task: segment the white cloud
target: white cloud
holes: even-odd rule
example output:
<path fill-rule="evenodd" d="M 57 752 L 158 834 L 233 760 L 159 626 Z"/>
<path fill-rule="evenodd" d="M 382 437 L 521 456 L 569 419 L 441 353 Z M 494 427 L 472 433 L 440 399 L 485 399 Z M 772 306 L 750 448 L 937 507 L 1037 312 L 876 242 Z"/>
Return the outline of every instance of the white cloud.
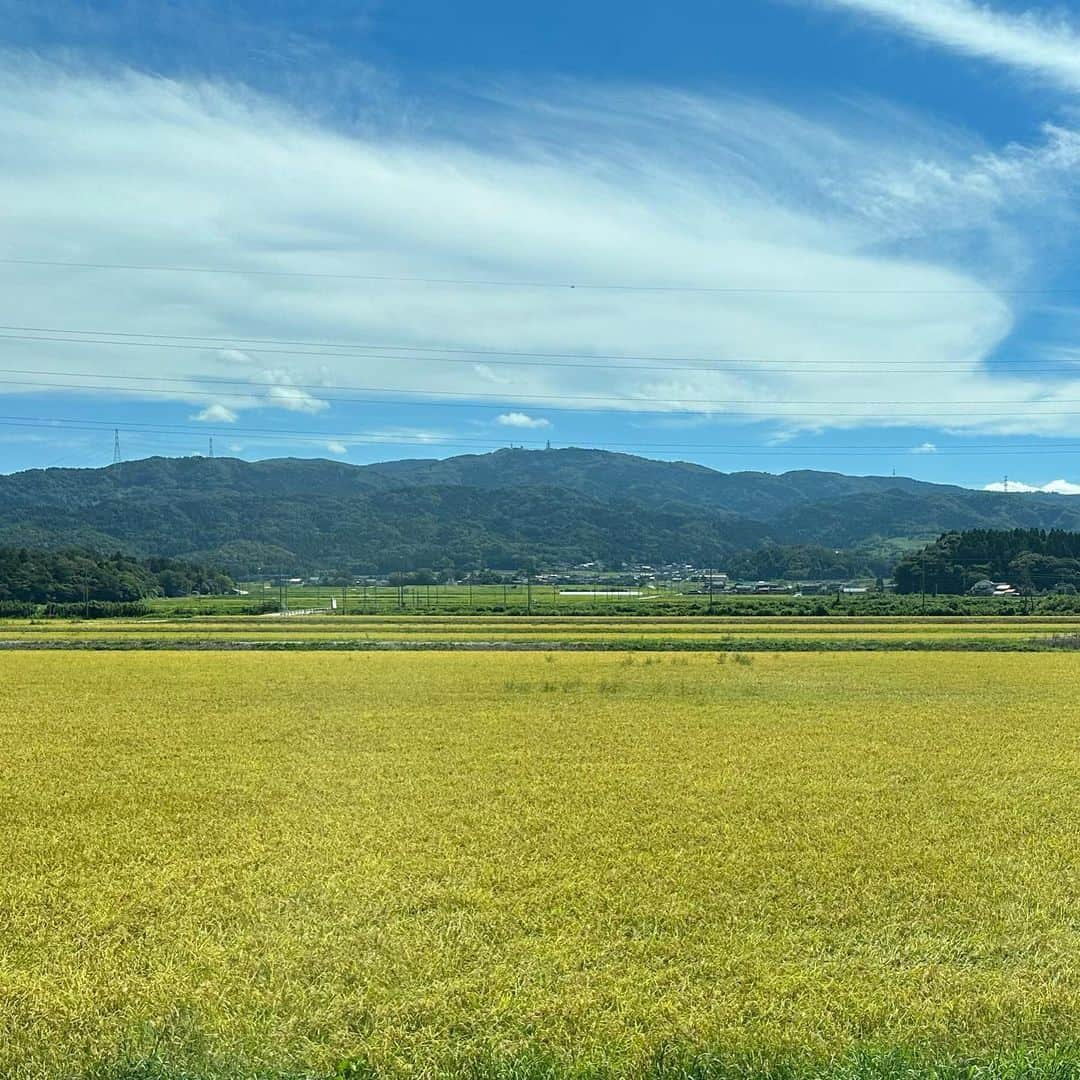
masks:
<path fill-rule="evenodd" d="M 466 404 L 474 394 L 507 416 L 570 408 L 725 415 L 775 421 L 787 432 L 879 425 L 1053 434 L 1073 427 L 1064 402 L 1080 397 L 1080 379 L 1006 378 L 986 367 L 1024 312 L 1000 287 L 1022 285 L 1048 235 L 1069 236 L 1069 183 L 1080 149 L 1075 133 L 1055 127 L 1034 147 L 994 151 L 972 138 L 892 110 L 848 109 L 834 117 L 811 116 L 750 100 L 574 86 L 537 99 L 488 102 L 483 116 L 437 116 L 438 140 L 412 131 L 340 134 L 243 90 L 122 74 L 109 78 L 5 54 L 0 74 L 0 205 L 5 206 L 4 256 L 77 262 L 229 267 L 249 274 L 133 273 L 0 265 L 4 305 L 28 325 L 113 328 L 128 333 L 191 335 L 192 349 L 111 344 L 20 343 L 20 366 L 73 373 L 98 386 L 102 374 L 138 377 L 128 392 L 202 406 L 209 398 L 236 414 L 259 408 L 325 414 L 337 399 L 444 396 Z M 453 284 L 474 280 L 575 283 L 578 289 Z M 560 355 L 556 365 L 502 363 L 521 352 Z M 287 345 L 313 341 L 379 344 L 378 350 Z M 625 361 L 611 357 L 706 357 L 710 363 Z M 35 378 L 67 394 L 73 376 Z M 612 283 L 647 286 L 640 290 L 587 288 Z M 467 351 L 432 357 L 431 345 Z"/>
<path fill-rule="evenodd" d="M 932 442 L 927 441 L 912 448 L 910 452 L 915 455 L 932 455 L 938 453 L 938 446 Z"/>
<path fill-rule="evenodd" d="M 924 237 L 948 220 L 950 229 L 957 238 L 971 232 L 984 247 L 983 262 L 984 270 L 996 276 L 996 266 L 1030 262 L 1031 251 L 1010 228 L 983 229 L 979 238 L 980 225 L 993 220 L 1001 225 L 1044 200 L 1057 206 L 1063 222 L 1076 218 L 1068 206 L 1080 163 L 1080 132 L 1054 124 L 1044 124 L 1040 141 L 1031 145 L 1012 144 L 993 154 L 973 147 L 960 159 L 930 154 L 916 155 L 906 166 L 890 161 L 863 170 L 845 190 L 845 196 L 857 211 L 896 240 Z M 1045 238 L 1042 251 L 1053 250 L 1053 239 Z"/>
<path fill-rule="evenodd" d="M 223 349 L 217 351 L 216 356 L 219 360 L 227 364 L 234 364 L 249 365 L 254 362 L 251 356 L 241 350 L 235 349 Z"/>
<path fill-rule="evenodd" d="M 536 429 L 546 428 L 550 426 L 550 421 L 541 417 L 534 417 L 522 412 L 513 411 L 498 416 L 496 421 L 499 425 L 517 428 Z"/>
<path fill-rule="evenodd" d="M 331 441 L 327 443 L 327 451 L 336 455 L 345 455 L 349 452 L 347 446 L 338 441 Z"/>
<path fill-rule="evenodd" d="M 985 485 L 984 490 L 995 492 L 1024 493 L 1045 493 L 1065 495 L 1080 495 L 1080 484 L 1060 479 L 1041 485 L 1034 485 L 1015 480 L 1001 481 Z"/>
<path fill-rule="evenodd" d="M 237 413 L 226 406 L 218 403 L 210 405 L 191 417 L 193 420 L 212 423 L 234 423 L 237 419 Z"/>
<path fill-rule="evenodd" d="M 364 437 L 371 442 L 400 443 L 443 444 L 452 442 L 454 436 L 446 432 L 408 427 L 388 427 L 366 432 Z"/>
<path fill-rule="evenodd" d="M 1052 17 L 1032 11 L 1015 14 L 965 0 L 818 0 L 829 6 L 847 9 L 885 21 L 908 34 L 970 56 L 977 57 L 1038 74 L 1072 91 L 1080 90 L 1080 27 L 1061 16 Z"/>
<path fill-rule="evenodd" d="M 305 389 L 292 385 L 285 385 L 279 384 L 271 386 L 266 396 L 276 405 L 289 411 L 310 414 L 316 414 L 325 410 L 330 407 L 327 401 L 316 398 Z"/>

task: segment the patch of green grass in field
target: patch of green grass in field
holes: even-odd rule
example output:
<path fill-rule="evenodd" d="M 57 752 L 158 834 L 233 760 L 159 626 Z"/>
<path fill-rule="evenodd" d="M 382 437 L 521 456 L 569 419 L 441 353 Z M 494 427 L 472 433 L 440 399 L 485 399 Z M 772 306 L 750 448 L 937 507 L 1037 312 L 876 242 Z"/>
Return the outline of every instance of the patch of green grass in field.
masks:
<path fill-rule="evenodd" d="M 350 1061 L 356 1076 L 592 1077 L 939 1078 L 1074 1077 L 1080 979 L 1075 840 L 1080 833 L 1080 716 L 1074 704 L 1080 658 L 1072 655 L 591 655 L 77 654 L 0 654 L 0 1075 L 17 1080 L 63 1077 L 159 1080 L 326 1077 Z"/>

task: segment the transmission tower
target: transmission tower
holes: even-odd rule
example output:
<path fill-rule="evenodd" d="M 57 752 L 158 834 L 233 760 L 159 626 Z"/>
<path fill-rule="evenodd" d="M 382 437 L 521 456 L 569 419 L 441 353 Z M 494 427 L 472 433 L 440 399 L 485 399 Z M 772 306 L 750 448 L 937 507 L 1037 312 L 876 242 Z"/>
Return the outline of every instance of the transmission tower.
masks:
<path fill-rule="evenodd" d="M 121 453 L 120 448 L 119 433 L 118 429 L 114 429 L 113 465 L 121 463 Z"/>
<path fill-rule="evenodd" d="M 209 451 L 208 455 L 210 459 L 213 459 L 215 455 L 214 450 L 214 441 L 213 436 L 209 436 Z"/>

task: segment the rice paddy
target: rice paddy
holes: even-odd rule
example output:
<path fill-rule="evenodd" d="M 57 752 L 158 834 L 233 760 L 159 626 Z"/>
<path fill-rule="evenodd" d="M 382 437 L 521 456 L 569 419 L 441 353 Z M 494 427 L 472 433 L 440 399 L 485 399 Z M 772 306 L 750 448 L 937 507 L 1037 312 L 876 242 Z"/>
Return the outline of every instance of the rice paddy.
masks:
<path fill-rule="evenodd" d="M 183 1080 L 394 1076 L 617 1077 L 629 1076 L 1076 1077 L 1080 1040 L 1080 721 L 1077 654 L 553 653 L 135 653 L 2 653 L 0 661 L 0 1076 Z"/>
<path fill-rule="evenodd" d="M 215 615 L 198 618 L 146 618 L 127 620 L 0 620 L 0 645 L 41 644 L 99 647 L 121 646 L 282 645 L 349 647 L 408 645 L 412 647 L 470 645 L 645 649 L 770 649 L 817 650 L 833 648 L 1038 648 L 1066 636 L 1080 634 L 1080 616 L 989 618 L 838 617 L 642 618 L 585 616 L 577 617 L 453 616 L 347 616 L 320 613 L 288 617 Z"/>

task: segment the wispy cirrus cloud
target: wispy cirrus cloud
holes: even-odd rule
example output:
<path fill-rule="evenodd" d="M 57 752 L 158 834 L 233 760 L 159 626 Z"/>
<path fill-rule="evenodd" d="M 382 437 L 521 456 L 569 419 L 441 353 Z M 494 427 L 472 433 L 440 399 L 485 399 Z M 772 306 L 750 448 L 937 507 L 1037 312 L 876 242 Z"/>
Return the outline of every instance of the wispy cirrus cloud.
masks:
<path fill-rule="evenodd" d="M 1080 396 L 1080 377 L 1055 381 L 995 373 L 987 365 L 1024 313 L 1009 287 L 1021 284 L 1047 234 L 1067 234 L 1075 143 L 1067 130 L 1034 146 L 1001 151 L 893 108 L 817 115 L 752 99 L 582 85 L 487 102 L 482 114 L 440 116 L 438 139 L 417 131 L 343 133 L 238 86 L 85 71 L 10 54 L 0 70 L 0 201 L 6 210 L 2 255 L 55 261 L 232 268 L 231 274 L 108 273 L 70 267 L 0 267 L 3 307 L 27 325 L 57 326 L 59 295 L 66 327 L 191 336 L 217 346 L 132 348 L 130 341 L 20 342 L 20 366 L 36 366 L 38 392 L 71 392 L 73 371 L 99 392 L 104 372 L 114 393 L 221 406 L 236 414 L 262 408 L 328 416 L 337 402 L 387 393 L 419 402 L 436 395 L 532 419 L 554 408 L 680 413 L 774 422 L 790 432 L 876 425 L 1052 433 L 1071 429 L 1066 403 Z M 312 342 L 379 343 L 394 354 L 295 345 Z M 533 358 L 512 368 L 498 362 L 522 352 Z"/>
<path fill-rule="evenodd" d="M 968 0 L 812 0 L 824 6 L 846 10 L 884 22 L 909 35 L 957 52 L 1036 74 L 1071 92 L 1080 92 L 1080 23 L 1032 10 L 1017 15 Z"/>

